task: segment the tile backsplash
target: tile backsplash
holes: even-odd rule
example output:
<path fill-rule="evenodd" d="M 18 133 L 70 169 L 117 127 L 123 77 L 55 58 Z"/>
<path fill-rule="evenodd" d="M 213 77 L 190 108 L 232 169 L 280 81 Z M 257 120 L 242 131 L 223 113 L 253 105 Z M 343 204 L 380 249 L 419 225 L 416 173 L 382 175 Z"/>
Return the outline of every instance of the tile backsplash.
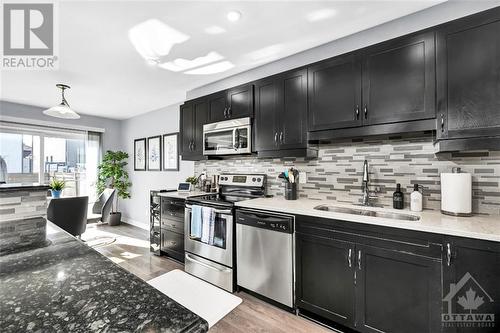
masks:
<path fill-rule="evenodd" d="M 392 195 L 397 183 L 401 183 L 405 198 L 405 209 L 408 205 L 409 197 L 415 182 L 424 186 L 424 209 L 440 210 L 440 172 L 451 172 L 452 167 L 460 167 L 463 172 L 472 173 L 473 203 L 473 212 L 488 215 L 500 215 L 500 151 L 451 153 L 435 155 L 432 135 L 422 134 L 418 136 L 372 138 L 368 140 L 353 140 L 320 146 L 317 159 L 299 158 L 267 158 L 261 159 L 254 156 L 246 157 L 237 156 L 222 160 L 199 161 L 195 163 L 195 173 L 207 172 L 208 176 L 225 172 L 234 173 L 265 173 L 268 177 L 267 193 L 273 195 L 283 195 L 283 181 L 277 178 L 279 173 L 290 166 L 307 173 L 307 184 L 299 184 L 299 197 L 314 200 L 332 200 L 343 203 L 358 203 L 361 197 L 362 173 L 363 160 L 367 160 L 369 164 L 370 182 L 370 191 L 378 190 L 374 203 L 392 208 Z"/>

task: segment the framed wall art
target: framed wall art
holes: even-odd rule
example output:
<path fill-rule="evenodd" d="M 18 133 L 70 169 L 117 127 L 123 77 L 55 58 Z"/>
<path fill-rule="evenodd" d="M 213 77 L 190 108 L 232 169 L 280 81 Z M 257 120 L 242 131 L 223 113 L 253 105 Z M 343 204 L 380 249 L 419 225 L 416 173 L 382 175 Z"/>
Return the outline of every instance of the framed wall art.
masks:
<path fill-rule="evenodd" d="M 146 138 L 140 138 L 142 139 L 138 139 L 134 140 L 134 170 L 137 171 L 145 171 L 146 169 Z"/>
<path fill-rule="evenodd" d="M 157 135 L 159 136 L 149 137 L 148 139 L 147 152 L 148 150 L 147 159 L 147 169 L 150 171 L 160 171 L 161 169 L 162 156 L 161 151 L 161 135 Z"/>
<path fill-rule="evenodd" d="M 163 135 L 163 171 L 179 171 L 179 146 L 178 142 L 179 134 L 178 132 L 176 133 L 171 133 Z"/>

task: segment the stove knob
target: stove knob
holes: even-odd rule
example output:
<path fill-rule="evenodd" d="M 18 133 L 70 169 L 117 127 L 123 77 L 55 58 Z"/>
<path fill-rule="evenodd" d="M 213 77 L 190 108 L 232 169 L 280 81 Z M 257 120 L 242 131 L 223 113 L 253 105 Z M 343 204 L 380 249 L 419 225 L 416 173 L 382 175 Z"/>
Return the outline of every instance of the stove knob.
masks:
<path fill-rule="evenodd" d="M 261 178 L 257 178 L 257 181 L 260 182 L 261 182 Z"/>
<path fill-rule="evenodd" d="M 254 177 L 253 179 L 252 177 L 252 182 L 256 182 L 257 179 Z"/>

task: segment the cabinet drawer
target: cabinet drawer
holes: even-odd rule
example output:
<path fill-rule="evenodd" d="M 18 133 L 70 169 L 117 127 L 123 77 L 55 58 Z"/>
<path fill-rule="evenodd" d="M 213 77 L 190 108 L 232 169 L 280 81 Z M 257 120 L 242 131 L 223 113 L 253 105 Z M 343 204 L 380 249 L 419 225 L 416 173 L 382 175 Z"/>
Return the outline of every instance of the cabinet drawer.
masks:
<path fill-rule="evenodd" d="M 184 235 L 167 230 L 163 230 L 165 231 L 162 231 L 162 243 L 161 250 L 168 253 L 173 251 L 174 252 L 183 254 L 184 252 Z"/>
<path fill-rule="evenodd" d="M 167 230 L 175 232 L 175 233 L 184 234 L 184 222 L 183 220 L 173 219 L 169 219 L 171 218 L 165 219 L 164 217 L 161 222 L 161 226 L 162 230 Z"/>
<path fill-rule="evenodd" d="M 162 198 L 161 209 L 162 220 L 165 219 L 183 219 L 184 217 L 184 201 L 178 201 L 167 198 Z"/>

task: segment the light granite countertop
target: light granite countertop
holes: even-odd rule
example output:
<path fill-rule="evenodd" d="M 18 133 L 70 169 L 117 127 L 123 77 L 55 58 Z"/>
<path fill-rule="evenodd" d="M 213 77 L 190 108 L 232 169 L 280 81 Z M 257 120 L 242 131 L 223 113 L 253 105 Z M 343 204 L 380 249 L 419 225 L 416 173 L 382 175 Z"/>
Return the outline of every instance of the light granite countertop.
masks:
<path fill-rule="evenodd" d="M 486 240 L 500 242 L 500 216 L 489 216 L 477 215 L 470 217 L 458 217 L 448 216 L 436 211 L 413 212 L 407 209 L 403 210 L 397 210 L 384 208 L 364 207 L 335 203 L 335 201 L 302 199 L 294 200 L 286 200 L 282 197 L 274 197 L 270 198 L 261 198 L 237 202 L 236 206 L 244 208 L 262 210 L 299 215 L 313 216 L 317 217 L 347 221 L 355 223 L 360 223 L 420 231 Z M 319 205 L 330 205 L 342 207 L 349 207 L 359 209 L 367 209 L 388 212 L 402 213 L 416 215 L 420 217 L 420 221 L 406 221 L 383 218 L 316 210 L 313 208 Z"/>
<path fill-rule="evenodd" d="M 199 195 L 210 194 L 210 192 L 199 191 L 195 190 L 196 191 L 184 192 L 174 191 L 162 192 L 158 194 L 159 196 L 164 197 L 182 199 L 186 199 L 186 198 L 195 196 Z"/>

